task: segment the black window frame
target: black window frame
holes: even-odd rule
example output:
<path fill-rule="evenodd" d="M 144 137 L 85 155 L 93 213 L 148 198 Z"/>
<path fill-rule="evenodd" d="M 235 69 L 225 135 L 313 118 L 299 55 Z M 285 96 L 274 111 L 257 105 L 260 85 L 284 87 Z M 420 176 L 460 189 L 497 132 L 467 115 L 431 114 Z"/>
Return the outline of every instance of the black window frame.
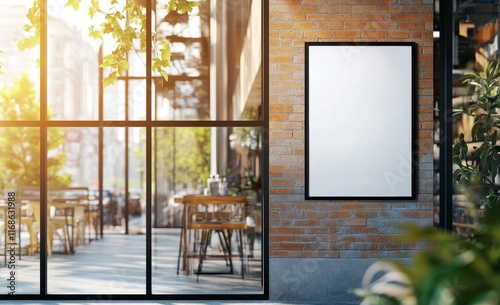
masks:
<path fill-rule="evenodd" d="M 97 120 L 76 121 L 48 120 L 47 73 L 48 69 L 47 62 L 48 55 L 47 6 L 48 0 L 39 0 L 40 12 L 40 115 L 39 120 L 31 121 L 0 121 L 0 127 L 35 127 L 39 129 L 40 139 L 40 202 L 41 209 L 40 238 L 40 289 L 39 294 L 22 294 L 6 295 L 4 300 L 104 300 L 108 301 L 125 300 L 204 300 L 269 300 L 269 217 L 268 213 L 269 207 L 269 98 L 269 0 L 259 0 L 262 4 L 262 117 L 259 121 L 230 121 L 226 120 L 218 121 L 157 121 L 152 119 L 152 82 L 154 78 L 151 69 L 151 52 L 146 53 L 146 119 L 142 121 L 125 121 L 103 120 L 103 110 L 102 81 L 100 83 L 99 110 L 99 115 Z M 151 191 L 152 181 L 152 130 L 158 127 L 255 127 L 262 128 L 262 157 L 261 170 L 263 207 L 262 214 L 262 293 L 256 294 L 152 294 L 152 195 Z M 47 143 L 48 129 L 54 127 L 91 127 L 99 129 L 99 147 L 98 151 L 99 169 L 99 180 L 103 182 L 103 129 L 110 127 L 140 127 L 146 129 L 146 167 L 145 171 L 146 185 L 146 294 L 110 294 L 105 296 L 96 294 L 48 294 L 47 289 L 48 282 L 47 261 L 47 182 Z M 152 1 L 146 1 L 147 29 L 147 49 L 151 50 L 152 6 Z M 102 182 L 99 187 L 99 191 L 102 195 Z M 102 68 L 100 69 L 100 79 L 102 80 Z"/>

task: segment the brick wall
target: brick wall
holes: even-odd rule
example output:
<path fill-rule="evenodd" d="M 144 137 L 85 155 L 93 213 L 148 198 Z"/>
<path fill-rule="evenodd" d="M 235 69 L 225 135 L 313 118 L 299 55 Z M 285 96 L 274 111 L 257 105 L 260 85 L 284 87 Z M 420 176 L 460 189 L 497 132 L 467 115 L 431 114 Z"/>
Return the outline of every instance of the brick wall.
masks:
<path fill-rule="evenodd" d="M 429 226 L 432 222 L 432 180 L 433 158 L 432 152 L 433 114 L 433 0 L 269 0 L 270 148 L 270 256 L 276 258 L 352 258 L 409 257 L 417 245 L 410 243 L 395 243 L 390 238 L 400 231 L 398 225 L 406 221 L 418 222 Z M 410 41 L 418 43 L 418 109 L 419 187 L 417 200 L 395 202 L 367 201 L 304 201 L 304 45 L 306 41 Z"/>

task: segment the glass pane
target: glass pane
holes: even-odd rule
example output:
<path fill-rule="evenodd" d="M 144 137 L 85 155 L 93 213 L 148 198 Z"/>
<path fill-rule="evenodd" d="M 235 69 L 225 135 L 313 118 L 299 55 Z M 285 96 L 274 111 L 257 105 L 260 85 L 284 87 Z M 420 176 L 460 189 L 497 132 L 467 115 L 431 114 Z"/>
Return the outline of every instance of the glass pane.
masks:
<path fill-rule="evenodd" d="M 26 2 L 18 1 L 0 1 L 0 49 L 0 90 L 1 108 L 0 120 L 35 120 L 39 119 L 39 95 L 40 71 L 37 67 L 37 62 L 39 58 L 39 39 L 34 37 L 34 29 L 24 33 L 23 28 L 30 21 L 26 18 L 26 14 L 30 6 Z M 29 39 L 31 41 L 29 48 L 27 47 Z M 18 45 L 24 49 L 24 51 L 20 51 Z M 9 95 L 12 99 L 5 99 Z"/>
<path fill-rule="evenodd" d="M 91 23 L 88 14 L 88 10 L 83 7 L 77 11 L 66 5 L 63 1 L 49 0 L 47 4 L 48 8 L 48 52 L 47 63 L 48 67 L 47 90 L 49 108 L 51 112 L 50 119 L 59 120 L 94 120 L 98 118 L 98 81 L 99 77 L 98 62 L 98 45 L 95 40 L 88 35 L 88 28 Z"/>
<path fill-rule="evenodd" d="M 128 106 L 128 116 L 129 120 L 146 120 L 146 80 L 130 80 L 128 85 L 129 89 L 128 90 L 128 94 L 126 97 L 127 101 L 126 102 Z"/>
<path fill-rule="evenodd" d="M 171 58 L 170 66 L 164 71 L 168 74 L 168 82 L 157 71 L 155 75 L 156 94 L 155 99 L 156 103 L 154 117 L 158 120 L 262 120 L 261 107 L 262 103 L 261 88 L 261 23 L 261 1 L 202 1 L 189 15 L 165 10 L 166 0 L 161 0 L 157 2 L 156 26 L 157 41 L 166 40 L 170 42 Z"/>
<path fill-rule="evenodd" d="M 146 116 L 146 80 L 117 80 L 114 84 L 109 86 L 104 89 L 104 114 L 103 116 L 105 120 L 145 120 Z M 126 118 L 126 110 L 128 106 L 128 115 Z"/>
<path fill-rule="evenodd" d="M 262 265 L 261 228 L 262 202 L 260 178 L 261 168 L 261 128 L 158 128 L 153 130 L 155 172 L 153 250 L 153 294 L 257 294 L 262 292 Z M 231 198 L 245 198 L 245 207 L 237 220 L 225 214 L 216 222 L 211 222 L 221 226 L 214 230 L 185 229 L 183 216 L 186 212 L 183 197 L 195 194 L 206 198 L 227 198 L 228 202 L 220 212 L 236 211 Z M 199 250 L 207 249 L 207 259 L 203 261 L 198 283 L 196 272 L 199 265 Z M 232 225 L 245 224 L 235 229 Z M 205 239 L 200 239 L 203 233 L 207 234 Z"/>
<path fill-rule="evenodd" d="M 104 237 L 100 236 L 101 227 L 99 202 L 102 201 L 104 214 L 102 218 L 106 221 L 111 219 L 111 215 L 118 217 L 119 206 L 116 200 L 119 189 L 118 182 L 124 180 L 121 162 L 124 157 L 118 158 L 118 154 L 123 155 L 123 128 L 104 129 L 104 178 L 102 200 L 99 193 L 98 148 L 98 128 L 49 128 L 49 143 L 59 143 L 49 148 L 49 155 L 55 158 L 54 179 L 49 179 L 48 192 L 49 217 L 48 236 L 49 253 L 48 264 L 48 294 L 145 294 L 145 235 L 114 235 L 114 227 L 104 223 Z M 109 189 L 116 183 L 117 189 Z"/>
<path fill-rule="evenodd" d="M 0 166 L 1 170 L 0 179 L 0 252 L 3 257 L 0 261 L 0 276 L 7 281 L 5 287 L 0 294 L 38 294 L 40 290 L 40 263 L 38 233 L 39 221 L 34 216 L 39 213 L 40 192 L 39 187 L 40 173 L 39 169 L 40 159 L 39 132 L 38 128 L 6 127 L 0 129 Z"/>
<path fill-rule="evenodd" d="M 114 84 L 109 86 L 104 89 L 103 98 L 104 102 L 103 109 L 104 112 L 103 115 L 104 120 L 125 120 L 125 116 L 126 88 L 126 82 L 121 80 L 117 80 Z"/>
<path fill-rule="evenodd" d="M 130 65 L 130 69 L 128 74 L 129 76 L 138 77 L 146 77 L 146 64 L 145 66 L 146 58 L 146 53 L 143 53 L 136 51 L 132 52 L 129 52 L 128 56 L 128 60 Z M 140 47 L 138 45 L 136 40 L 135 49 L 139 50 Z"/>
<path fill-rule="evenodd" d="M 103 169 L 103 206 L 104 210 L 103 219 L 103 226 L 106 234 L 113 233 L 124 233 L 125 224 L 122 215 L 124 204 L 124 193 L 123 193 L 125 182 L 125 128 L 104 128 Z"/>
<path fill-rule="evenodd" d="M 102 196 L 103 206 L 103 220 L 104 238 L 98 242 L 103 242 L 102 251 L 106 252 L 107 263 L 110 267 L 110 276 L 103 285 L 116 294 L 146 294 L 146 275 L 145 271 L 146 257 L 146 248 L 145 221 L 145 213 L 142 213 L 142 191 L 140 183 L 141 179 L 140 166 L 143 160 L 140 156 L 143 150 L 140 140 L 141 128 L 104 128 L 103 167 L 103 192 Z M 128 205 L 126 201 L 126 177 L 127 156 L 128 158 Z M 134 140 L 131 144 L 130 138 Z M 128 152 L 125 147 L 129 147 Z M 124 235 L 128 230 L 128 235 Z"/>
<path fill-rule="evenodd" d="M 467 109 L 471 104 L 471 97 L 477 96 L 477 92 L 459 79 L 468 71 L 483 71 L 487 61 L 498 60 L 498 29 L 499 4 L 491 2 L 475 2 L 471 4 L 464 1 L 458 1 L 456 7 L 454 24 L 455 24 L 453 56 L 453 107 L 459 107 Z M 480 197 L 479 183 L 473 177 L 470 181 L 462 183 L 456 187 L 453 202 L 453 229 L 458 234 L 466 236 L 470 235 L 470 227 L 476 224 L 477 219 L 470 212 L 471 207 L 475 208 L 480 215 L 485 206 L 485 202 Z M 453 138 L 457 139 L 462 133 L 469 148 L 469 164 L 476 162 L 472 154 L 472 147 L 481 147 L 481 140 L 475 140 L 471 132 L 474 121 L 473 117 L 465 115 L 455 117 L 453 124 Z M 498 193 L 500 182 L 497 178 L 494 182 L 496 194 Z"/>
<path fill-rule="evenodd" d="M 131 234 L 146 233 L 146 218 L 145 211 L 146 207 L 145 192 L 146 183 L 145 178 L 145 167 L 146 163 L 145 144 L 145 128 L 128 128 L 128 155 L 129 159 L 128 164 L 128 205 L 125 205 L 123 215 L 128 215 L 128 232 Z"/>
<path fill-rule="evenodd" d="M 98 152 L 98 128 L 48 128 L 48 155 L 51 159 L 49 170 L 52 177 L 48 182 L 48 211 L 47 238 L 48 252 L 48 293 L 53 294 L 93 293 L 96 288 L 90 287 L 92 282 L 88 279 L 88 275 L 79 273 L 82 269 L 74 263 L 97 251 L 98 244 L 92 242 L 96 240 L 97 216 L 97 206 L 92 197 L 88 187 L 98 182 L 97 162 Z"/>
<path fill-rule="evenodd" d="M 104 178 L 103 187 L 103 206 L 104 210 L 103 219 L 103 228 L 105 234 L 122 234 L 127 233 L 136 234 L 145 233 L 146 229 L 145 208 L 145 141 L 145 128 L 104 128 L 104 144 L 103 174 Z M 128 194 L 126 191 L 127 187 L 126 174 L 127 165 L 128 167 Z M 128 152 L 124 150 L 128 145 Z M 128 164 L 126 160 L 128 156 Z"/>

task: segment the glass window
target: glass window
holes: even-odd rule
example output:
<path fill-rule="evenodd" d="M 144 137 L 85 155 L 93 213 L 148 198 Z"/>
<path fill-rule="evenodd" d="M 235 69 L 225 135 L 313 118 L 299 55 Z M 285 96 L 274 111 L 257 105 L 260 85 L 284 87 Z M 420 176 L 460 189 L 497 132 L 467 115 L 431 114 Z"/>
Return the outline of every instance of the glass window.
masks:
<path fill-rule="evenodd" d="M 62 1 L 48 1 L 47 44 L 47 92 L 49 109 L 53 113 L 48 119 L 55 120 L 96 120 L 98 113 L 98 80 L 99 71 L 95 68 L 98 64 L 98 46 L 95 41 L 87 35 L 82 34 L 89 22 L 89 16 L 84 12 L 75 12 L 71 7 L 65 6 Z"/>
<path fill-rule="evenodd" d="M 452 92 L 452 107 L 467 109 L 471 104 L 471 98 L 478 93 L 464 82 L 462 78 L 465 73 L 473 71 L 482 71 L 488 62 L 498 60 L 498 36 L 499 5 L 490 1 L 455 1 L 453 7 L 453 20 L 448 21 L 452 24 L 452 63 L 453 67 Z M 480 214 L 485 203 L 479 196 L 480 189 L 472 178 L 470 181 L 455 185 L 452 210 L 453 231 L 459 234 L 467 235 L 470 226 L 476 222 L 473 215 L 469 213 L 469 207 L 476 207 Z M 474 164 L 473 147 L 481 146 L 481 140 L 474 138 L 471 132 L 474 121 L 473 117 L 466 115 L 454 115 L 452 123 L 452 137 L 455 144 L 460 134 L 464 134 L 464 139 L 469 148 L 469 163 Z M 439 51 L 441 50 L 439 42 L 439 35 L 435 35 L 435 56 L 436 85 L 439 85 Z M 435 34 L 439 32 L 439 1 L 435 1 Z M 439 188 L 436 182 L 435 193 L 435 222 L 438 223 L 438 204 Z M 436 135 L 435 147 L 438 148 L 439 132 L 439 116 L 436 115 L 435 127 Z M 435 87 L 436 104 L 440 97 L 439 87 Z M 437 183 L 439 177 L 439 165 L 435 169 Z M 493 183 L 498 191 L 499 183 L 497 178 Z M 454 165 L 453 171 L 459 167 Z"/>
<path fill-rule="evenodd" d="M 0 238 L 0 251 L 4 251 L 7 267 L 9 258 L 9 200 L 14 193 L 19 203 L 13 239 L 17 244 L 16 267 L 20 275 L 16 294 L 69 295 L 87 298 L 128 294 L 149 297 L 176 294 L 238 294 L 259 295 L 263 293 L 263 209 L 266 205 L 265 190 L 261 182 L 267 157 L 263 156 L 266 124 L 263 119 L 262 70 L 263 28 L 261 1 L 216 1 L 200 0 L 189 13 L 169 9 L 167 0 L 135 1 L 87 1 L 67 3 L 59 0 L 14 2 L 0 0 L 0 31 L 6 39 L 0 41 L 0 168 L 0 229 L 8 233 Z M 217 195 L 227 199 L 240 198 L 246 204 L 240 208 L 231 202 L 216 214 L 220 222 L 224 219 L 226 228 L 194 233 L 191 245 L 208 250 L 202 271 L 222 270 L 223 275 L 203 275 L 203 280 L 211 283 L 201 290 L 196 277 L 188 272 L 181 260 L 184 214 L 182 199 L 184 195 Z M 162 74 L 155 64 L 164 51 L 170 56 Z M 151 28 L 146 29 L 146 5 L 152 9 Z M 47 28 L 37 28 L 40 17 L 45 17 Z M 152 50 L 146 48 L 148 39 L 152 40 Z M 190 264 L 197 264 L 196 257 L 189 257 Z"/>
<path fill-rule="evenodd" d="M 261 1 L 200 1 L 200 5 L 190 15 L 181 15 L 175 12 L 169 12 L 164 9 L 166 0 L 157 1 L 156 30 L 155 35 L 159 41 L 164 40 L 170 41 L 170 49 L 172 54 L 170 67 L 166 70 L 168 75 L 168 81 L 164 80 L 159 74 L 155 74 L 156 95 L 156 113 L 152 116 L 158 120 L 251 120 L 255 121 L 262 120 L 261 106 L 262 102 L 261 90 L 262 76 L 261 72 L 262 60 L 262 38 Z"/>
<path fill-rule="evenodd" d="M 209 128 L 183 127 L 179 128 L 157 128 L 153 130 L 155 147 L 155 192 L 154 221 L 155 225 L 153 249 L 153 294 L 191 293 L 195 288 L 197 293 L 210 294 L 252 294 L 261 293 L 262 259 L 262 208 L 263 204 L 261 179 L 262 169 L 262 129 L 253 127 Z M 205 198 L 224 195 L 233 196 L 243 196 L 248 199 L 244 213 L 248 229 L 244 230 L 241 241 L 233 231 L 221 230 L 210 231 L 191 229 L 186 224 L 186 207 L 182 199 L 192 195 L 200 195 Z M 190 277 L 171 277 L 174 270 L 177 274 L 200 271 L 199 280 L 209 285 L 194 285 L 197 281 L 196 273 Z M 200 253 L 204 253 L 208 258 L 200 263 Z M 237 276 L 224 277 L 232 270 Z M 205 273 L 220 273 L 220 276 L 205 275 Z M 211 216 L 219 212 L 211 210 Z M 224 221 L 220 218 L 217 223 Z M 201 237 L 206 234 L 205 240 Z M 201 209 L 203 205 L 196 207 Z"/>
<path fill-rule="evenodd" d="M 40 257 L 35 255 L 39 248 L 39 220 L 37 216 L 40 212 L 40 136 L 39 129 L 35 127 L 1 127 L 0 132 L 0 166 L 2 170 L 0 176 L 0 252 L 3 256 L 0 260 L 0 274 L 7 280 L 0 294 L 40 294 Z M 49 179 L 56 179 L 54 174 L 57 170 L 57 165 L 49 168 Z"/>
<path fill-rule="evenodd" d="M 3 107 L 8 107 L 10 111 L 7 113 L 3 112 L 0 116 L 0 120 L 37 120 L 40 118 L 39 109 L 39 102 L 40 72 L 38 68 L 39 57 L 40 55 L 38 44 L 40 39 L 35 35 L 35 31 L 32 27 L 26 32 L 22 30 L 25 25 L 29 27 L 34 26 L 24 17 L 28 11 L 29 5 L 22 1 L 2 1 L 0 4 L 2 7 L 0 14 L 0 35 L 2 39 L 0 46 L 0 92 L 5 98 L 5 94 L 11 95 L 16 93 L 20 94 L 15 98 L 10 99 L 8 106 L 4 98 Z M 34 108 L 26 112 L 28 104 L 27 100 L 31 102 L 29 107 L 34 106 Z M 22 94 L 25 89 L 27 94 Z"/>

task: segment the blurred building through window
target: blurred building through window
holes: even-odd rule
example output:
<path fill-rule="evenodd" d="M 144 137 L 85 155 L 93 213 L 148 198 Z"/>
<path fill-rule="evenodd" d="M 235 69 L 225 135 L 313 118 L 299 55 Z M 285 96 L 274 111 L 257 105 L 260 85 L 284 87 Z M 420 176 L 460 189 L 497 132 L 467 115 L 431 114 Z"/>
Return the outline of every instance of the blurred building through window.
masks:
<path fill-rule="evenodd" d="M 39 133 L 47 127 L 48 138 L 47 155 L 48 188 L 65 187 L 88 187 L 92 198 L 103 205 L 95 209 L 101 212 L 99 235 L 146 233 L 146 207 L 151 204 L 153 234 L 162 234 L 162 229 L 180 228 L 180 208 L 173 198 L 188 193 L 204 194 L 209 177 L 216 176 L 226 183 L 228 194 L 250 196 L 258 234 L 262 231 L 261 218 L 263 203 L 261 177 L 264 159 L 262 155 L 266 124 L 263 113 L 265 106 L 262 91 L 263 28 L 261 1 L 201 0 L 190 14 L 166 10 L 167 0 L 152 0 L 151 34 L 158 40 L 169 40 L 172 60 L 167 70 L 168 82 L 159 73 L 147 74 L 147 57 L 138 44 L 127 55 L 129 69 L 120 74 L 111 86 L 103 86 L 103 79 L 110 70 L 100 68 L 103 58 L 116 47 L 110 35 L 104 35 L 102 42 L 89 37 L 89 25 L 98 21 L 89 19 L 88 2 L 82 1 L 76 12 L 62 0 L 48 0 L 47 8 L 47 34 L 47 57 L 42 59 L 38 45 L 19 51 L 18 42 L 30 35 L 22 30 L 29 22 L 26 16 L 33 2 L 29 0 L 12 1 L 0 0 L 0 62 L 1 66 L 0 87 L 1 93 L 18 94 L 32 92 L 28 102 L 14 96 L 10 116 L 0 114 L 1 121 L 17 121 L 10 128 L 23 128 L 28 134 L 20 141 L 27 154 L 19 155 L 21 162 L 30 161 L 36 170 L 24 177 L 0 175 L 0 193 L 26 185 L 39 186 L 40 155 Z M 40 62 L 47 63 L 47 123 L 43 122 L 40 110 Z M 49 276 L 49 290 L 57 291 L 58 275 Z M 17 166 L 4 160 L 0 157 L 0 167 Z M 147 2 L 137 0 L 143 13 Z M 138 245 L 145 249 L 146 240 L 143 236 Z M 151 201 L 147 202 L 147 189 L 151 190 Z M 151 142 L 146 141 L 148 132 L 152 135 Z M 119 22 L 125 24 L 129 21 L 125 18 Z M 118 1 L 118 5 L 124 5 L 126 1 Z M 153 45 L 152 55 L 158 51 Z M 146 168 L 149 160 L 152 168 Z"/>

